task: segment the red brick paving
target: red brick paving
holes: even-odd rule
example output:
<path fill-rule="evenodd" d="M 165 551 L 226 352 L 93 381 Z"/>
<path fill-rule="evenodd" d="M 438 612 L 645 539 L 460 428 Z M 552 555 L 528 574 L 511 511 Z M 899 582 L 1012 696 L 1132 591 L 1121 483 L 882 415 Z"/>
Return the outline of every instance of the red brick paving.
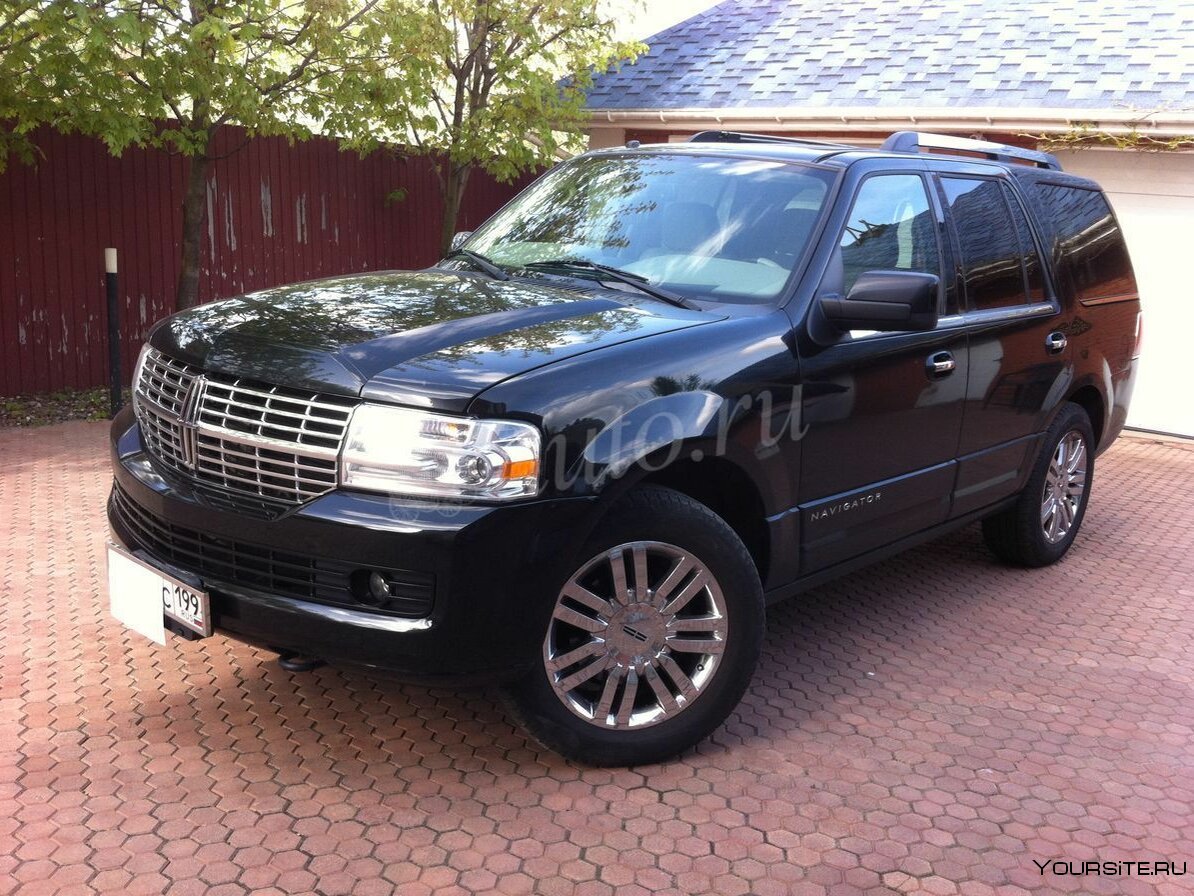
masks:
<path fill-rule="evenodd" d="M 1194 563 L 1194 445 L 1123 439 L 1102 461 L 1083 536 L 1062 565 L 1033 573 L 996 566 L 984 552 L 976 527 L 835 583 L 773 610 L 761 670 L 740 709 L 714 738 L 680 761 L 631 771 L 577 768 L 527 742 L 489 692 L 429 690 L 331 668 L 291 676 L 263 653 L 222 638 L 158 648 L 108 618 L 103 584 L 107 469 L 103 424 L 67 424 L 36 430 L 0 430 L 0 893 L 297 894 L 637 894 L 1013 894 L 1021 891 L 1174 895 L 1194 891 Z M 1043 877 L 1031 860 L 1189 861 L 1187 877 Z"/>

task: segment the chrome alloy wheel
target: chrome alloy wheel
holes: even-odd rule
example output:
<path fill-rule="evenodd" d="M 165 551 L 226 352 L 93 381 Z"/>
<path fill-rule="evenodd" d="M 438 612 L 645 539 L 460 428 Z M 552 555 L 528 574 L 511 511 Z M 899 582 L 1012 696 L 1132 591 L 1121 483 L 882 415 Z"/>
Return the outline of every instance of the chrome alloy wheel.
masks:
<path fill-rule="evenodd" d="M 690 552 L 664 542 L 642 541 L 618 545 L 590 560 L 561 588 L 543 646 L 545 668 L 554 693 L 574 714 L 596 726 L 616 730 L 650 726 L 674 717 L 689 707 L 711 681 L 726 645 L 729 628 L 723 594 L 710 569 Z"/>
<path fill-rule="evenodd" d="M 1063 540 L 1071 530 L 1082 502 L 1087 483 L 1087 451 L 1085 441 L 1080 432 L 1071 430 L 1061 439 L 1054 452 L 1046 473 L 1041 508 L 1041 525 L 1046 540 L 1054 545 Z"/>

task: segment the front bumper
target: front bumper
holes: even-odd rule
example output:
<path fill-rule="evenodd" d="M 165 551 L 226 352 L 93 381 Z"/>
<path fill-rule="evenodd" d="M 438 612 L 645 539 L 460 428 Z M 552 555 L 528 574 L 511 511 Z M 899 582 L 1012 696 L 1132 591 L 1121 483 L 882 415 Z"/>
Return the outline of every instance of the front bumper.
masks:
<path fill-rule="evenodd" d="M 125 410 L 113 423 L 111 448 L 115 483 L 107 511 L 113 535 L 126 547 L 164 567 L 199 579 L 210 594 L 214 629 L 249 643 L 333 661 L 386 669 L 413 680 L 489 680 L 515 677 L 529 668 L 539 650 L 554 592 L 591 529 L 596 510 L 593 499 L 558 499 L 499 506 L 453 505 L 334 490 L 276 519 L 264 519 L 220 507 L 179 481 L 164 477 L 144 452 L 131 413 Z M 386 613 L 353 599 L 356 570 L 382 569 L 400 582 L 411 600 Z"/>

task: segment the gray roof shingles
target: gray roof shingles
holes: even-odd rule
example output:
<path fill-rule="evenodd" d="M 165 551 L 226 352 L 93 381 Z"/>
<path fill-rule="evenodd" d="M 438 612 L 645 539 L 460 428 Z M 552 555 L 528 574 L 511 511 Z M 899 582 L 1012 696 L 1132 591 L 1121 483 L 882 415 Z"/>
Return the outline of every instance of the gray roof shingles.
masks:
<path fill-rule="evenodd" d="M 1194 0 L 1144 0 L 1149 12 L 1143 14 L 1141 0 L 934 0 L 798 0 L 727 0 L 645 41 L 651 49 L 634 64 L 598 77 L 588 96 L 589 109 L 653 109 L 791 107 L 1042 107 L 1150 112 L 1188 110 L 1194 107 Z"/>

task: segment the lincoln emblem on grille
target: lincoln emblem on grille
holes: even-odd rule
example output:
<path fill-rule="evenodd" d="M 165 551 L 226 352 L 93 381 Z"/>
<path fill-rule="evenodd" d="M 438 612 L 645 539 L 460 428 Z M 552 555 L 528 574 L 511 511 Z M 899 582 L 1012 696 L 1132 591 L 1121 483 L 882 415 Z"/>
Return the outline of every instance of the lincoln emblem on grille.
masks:
<path fill-rule="evenodd" d="M 194 470 L 197 464 L 198 418 L 207 386 L 207 379 L 202 375 L 196 375 L 192 381 L 187 391 L 179 412 L 179 436 L 182 454 L 182 462 L 189 470 Z"/>

